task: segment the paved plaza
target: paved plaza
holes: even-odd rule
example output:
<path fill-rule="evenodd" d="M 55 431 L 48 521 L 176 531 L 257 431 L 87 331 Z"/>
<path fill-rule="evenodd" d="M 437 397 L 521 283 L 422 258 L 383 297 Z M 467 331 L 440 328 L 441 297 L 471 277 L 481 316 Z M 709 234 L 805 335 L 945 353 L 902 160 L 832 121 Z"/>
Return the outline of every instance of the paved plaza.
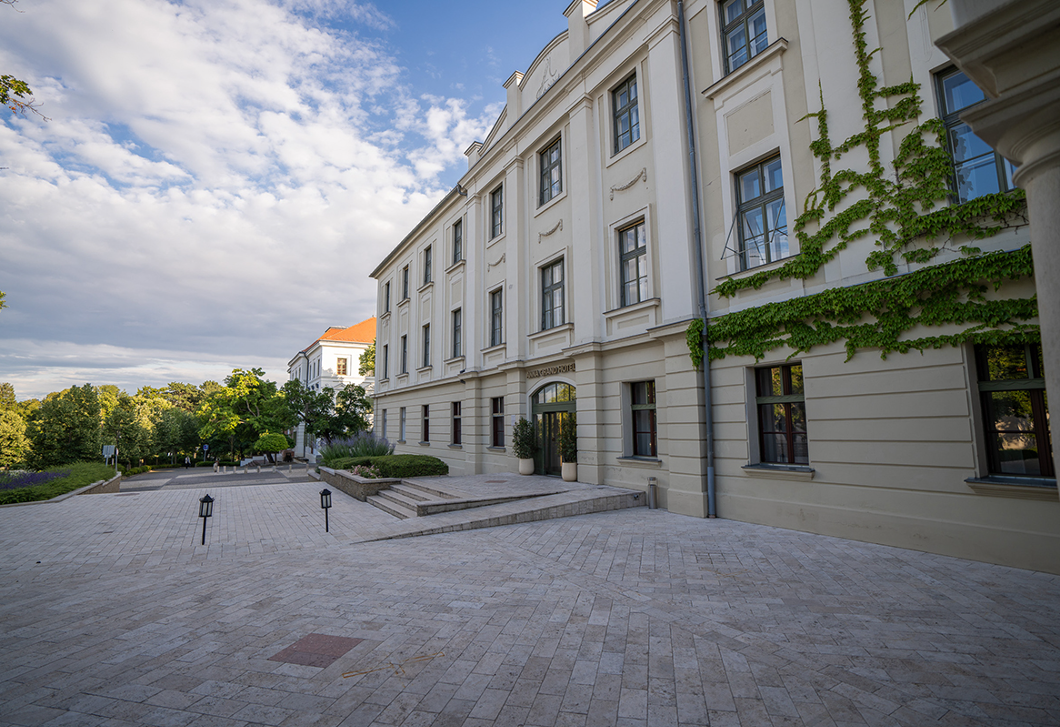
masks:
<path fill-rule="evenodd" d="M 738 522 L 687 518 L 644 507 L 453 533 L 366 542 L 366 535 L 396 521 L 391 515 L 336 492 L 327 534 L 316 483 L 294 473 L 235 478 L 182 472 L 161 481 L 136 478 L 123 484 L 123 492 L 0 510 L 0 725 L 278 725 L 361 726 L 804 725 L 1060 725 L 1060 577 Z M 217 500 L 204 547 L 196 502 L 207 491 Z"/>

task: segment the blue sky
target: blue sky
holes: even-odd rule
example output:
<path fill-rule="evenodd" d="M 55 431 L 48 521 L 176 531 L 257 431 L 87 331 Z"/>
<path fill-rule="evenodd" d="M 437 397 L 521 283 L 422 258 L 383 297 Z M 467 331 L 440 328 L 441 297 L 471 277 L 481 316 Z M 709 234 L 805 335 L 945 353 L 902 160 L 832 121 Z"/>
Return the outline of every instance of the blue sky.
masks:
<path fill-rule="evenodd" d="M 273 379 L 286 379 L 286 361 L 332 325 L 352 325 L 374 314 L 375 288 L 367 273 L 466 171 L 465 148 L 485 135 L 504 103 L 503 83 L 514 70 L 526 70 L 544 45 L 566 28 L 566 0 L 368 3 L 352 0 L 19 0 L 14 9 L 0 4 L 0 71 L 28 81 L 47 120 L 5 114 L 0 129 L 0 282 L 8 307 L 0 312 L 0 381 L 12 382 L 21 400 L 79 383 L 114 384 L 133 392 L 138 386 L 222 378 L 234 367 L 262 366 Z"/>

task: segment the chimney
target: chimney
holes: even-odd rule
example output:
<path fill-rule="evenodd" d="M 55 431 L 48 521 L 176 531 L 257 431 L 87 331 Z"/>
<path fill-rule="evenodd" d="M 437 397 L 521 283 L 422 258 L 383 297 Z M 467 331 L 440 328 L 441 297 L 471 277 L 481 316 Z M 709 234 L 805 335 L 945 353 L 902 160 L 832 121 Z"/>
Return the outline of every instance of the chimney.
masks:
<path fill-rule="evenodd" d="M 482 143 L 478 141 L 474 141 L 464 153 L 468 160 L 468 167 L 469 169 L 478 161 L 482 147 Z"/>
<path fill-rule="evenodd" d="M 589 31 L 586 17 L 596 9 L 599 0 L 573 0 L 564 13 L 568 20 L 568 43 L 570 60 L 571 64 L 586 50 L 589 44 Z"/>
<path fill-rule="evenodd" d="M 515 71 L 509 79 L 503 84 L 507 92 L 507 126 L 511 126 L 521 115 L 522 111 L 521 106 L 521 94 L 520 85 L 523 78 L 523 73 L 519 71 Z"/>

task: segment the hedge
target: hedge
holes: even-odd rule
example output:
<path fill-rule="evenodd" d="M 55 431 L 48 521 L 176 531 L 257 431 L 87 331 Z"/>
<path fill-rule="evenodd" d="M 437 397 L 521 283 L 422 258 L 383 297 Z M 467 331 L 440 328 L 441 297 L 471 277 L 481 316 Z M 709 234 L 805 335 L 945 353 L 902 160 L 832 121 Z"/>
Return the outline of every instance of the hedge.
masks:
<path fill-rule="evenodd" d="M 66 475 L 42 484 L 0 491 L 0 504 L 6 504 L 46 500 L 59 496 L 101 480 L 107 480 L 115 476 L 113 467 L 101 463 L 80 462 L 48 468 L 43 472 L 62 472 Z"/>
<path fill-rule="evenodd" d="M 374 467 L 379 471 L 382 478 L 397 478 L 439 476 L 448 475 L 449 470 L 448 465 L 436 457 L 425 455 L 398 454 L 400 455 L 341 458 L 333 462 L 333 469 L 351 470 L 353 467 L 365 465 Z"/>

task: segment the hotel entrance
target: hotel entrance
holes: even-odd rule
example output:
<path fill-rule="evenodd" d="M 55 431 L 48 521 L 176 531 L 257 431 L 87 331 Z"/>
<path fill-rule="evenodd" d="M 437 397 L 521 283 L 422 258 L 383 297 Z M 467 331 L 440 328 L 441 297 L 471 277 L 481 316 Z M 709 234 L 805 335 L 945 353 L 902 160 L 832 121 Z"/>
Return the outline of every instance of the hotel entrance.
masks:
<path fill-rule="evenodd" d="M 536 474 L 561 475 L 561 466 L 558 443 L 560 430 L 576 414 L 576 390 L 574 386 L 558 382 L 544 386 L 533 394 L 531 401 L 531 411 L 539 446 L 538 452 L 535 458 Z"/>

